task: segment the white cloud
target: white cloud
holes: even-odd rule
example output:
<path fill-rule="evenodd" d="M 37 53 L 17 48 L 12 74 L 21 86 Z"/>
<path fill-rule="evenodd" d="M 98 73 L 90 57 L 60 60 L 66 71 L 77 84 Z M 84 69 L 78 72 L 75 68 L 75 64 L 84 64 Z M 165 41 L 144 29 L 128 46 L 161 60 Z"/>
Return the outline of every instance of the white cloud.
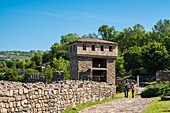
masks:
<path fill-rule="evenodd" d="M 61 18 L 65 16 L 63 15 L 54 13 L 48 12 L 36 12 L 36 14 L 38 14 L 46 16 L 56 17 Z"/>

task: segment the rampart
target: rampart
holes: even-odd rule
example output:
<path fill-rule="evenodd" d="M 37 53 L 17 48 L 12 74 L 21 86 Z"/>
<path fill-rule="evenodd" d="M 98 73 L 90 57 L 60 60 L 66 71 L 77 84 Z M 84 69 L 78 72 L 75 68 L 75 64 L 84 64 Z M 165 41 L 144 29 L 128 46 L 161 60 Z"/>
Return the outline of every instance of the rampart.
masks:
<path fill-rule="evenodd" d="M 58 113 L 69 107 L 74 107 L 75 105 L 90 101 L 100 100 L 112 97 L 115 95 L 115 86 L 108 85 L 107 83 L 101 83 L 89 81 L 77 81 L 74 80 L 70 81 L 62 81 L 57 83 L 47 84 L 41 83 L 43 82 L 31 83 L 12 82 L 6 81 L 0 81 L 0 113 L 11 113 L 15 112 L 20 113 Z"/>

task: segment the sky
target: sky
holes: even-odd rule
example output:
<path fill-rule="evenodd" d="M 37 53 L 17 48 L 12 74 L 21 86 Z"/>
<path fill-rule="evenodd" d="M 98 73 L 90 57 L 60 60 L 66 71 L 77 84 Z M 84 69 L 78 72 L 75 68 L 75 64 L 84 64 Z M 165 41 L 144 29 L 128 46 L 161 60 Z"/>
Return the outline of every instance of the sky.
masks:
<path fill-rule="evenodd" d="M 76 33 L 80 36 L 91 33 L 98 33 L 98 28 L 105 24 L 109 26 L 115 26 L 116 30 L 121 31 L 125 28 L 132 27 L 138 23 L 144 26 L 145 30 L 151 31 L 153 26 L 161 19 L 170 19 L 170 0 L 0 0 L 0 51 L 9 50 L 7 51 L 16 50 L 24 51 L 37 50 L 44 50 L 42 51 L 50 50 L 50 47 L 56 42 L 60 42 L 60 38 L 62 35 L 66 35 L 70 33 Z"/>

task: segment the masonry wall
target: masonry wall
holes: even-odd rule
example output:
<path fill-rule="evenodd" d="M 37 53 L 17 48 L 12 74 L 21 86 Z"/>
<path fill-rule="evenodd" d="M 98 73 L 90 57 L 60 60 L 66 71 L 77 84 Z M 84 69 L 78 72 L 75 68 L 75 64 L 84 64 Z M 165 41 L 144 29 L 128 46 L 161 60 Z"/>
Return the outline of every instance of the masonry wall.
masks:
<path fill-rule="evenodd" d="M 14 82 L 0 81 L 0 113 L 8 113 L 12 112 L 23 113 L 57 113 L 65 109 L 70 107 L 74 107 L 75 105 L 83 103 L 89 101 L 101 100 L 107 98 L 113 97 L 115 94 L 115 86 L 108 85 L 105 83 L 100 83 L 89 81 L 63 81 L 58 83 L 52 84 L 45 84 L 40 82 L 38 83 L 26 83 Z"/>
<path fill-rule="evenodd" d="M 115 59 L 107 59 L 107 80 L 108 84 L 116 85 L 115 84 L 115 79 L 116 81 L 115 74 Z"/>
<path fill-rule="evenodd" d="M 170 72 L 162 71 L 158 71 L 156 74 L 156 82 L 159 83 L 162 81 L 169 81 L 170 83 Z"/>
<path fill-rule="evenodd" d="M 81 80 L 86 80 L 91 79 L 92 74 L 91 76 L 92 61 L 92 58 L 83 57 L 79 57 L 78 60 L 78 75 L 80 80 L 83 79 Z"/>
<path fill-rule="evenodd" d="M 97 55 L 104 56 L 117 56 L 118 54 L 118 49 L 117 45 L 109 44 L 102 44 L 98 43 L 100 44 L 92 43 L 78 43 L 77 46 L 77 54 L 80 55 L 78 54 L 89 55 L 95 55 L 99 56 Z M 113 47 L 112 52 L 109 51 L 109 46 L 112 46 Z M 92 51 L 92 47 L 90 46 L 95 45 L 95 51 Z M 83 50 L 83 44 L 86 44 L 86 50 Z M 104 51 L 101 51 L 101 45 L 103 45 L 104 49 Z"/>
<path fill-rule="evenodd" d="M 78 80 L 78 62 L 77 57 L 71 57 L 70 60 L 70 79 L 73 80 Z"/>

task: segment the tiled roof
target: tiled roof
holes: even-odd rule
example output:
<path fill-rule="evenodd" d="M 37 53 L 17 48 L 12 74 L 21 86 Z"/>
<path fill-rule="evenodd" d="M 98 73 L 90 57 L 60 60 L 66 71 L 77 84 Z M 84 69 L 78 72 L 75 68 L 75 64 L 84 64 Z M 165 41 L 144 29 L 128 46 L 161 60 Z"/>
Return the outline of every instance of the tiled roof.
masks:
<path fill-rule="evenodd" d="M 104 40 L 97 38 L 83 38 L 79 39 L 76 41 L 75 42 L 85 42 L 89 43 L 87 42 L 92 43 L 103 43 L 112 44 L 116 44 L 117 46 L 117 43 L 109 41 Z M 74 43 L 74 42 L 73 42 L 73 43 Z"/>

